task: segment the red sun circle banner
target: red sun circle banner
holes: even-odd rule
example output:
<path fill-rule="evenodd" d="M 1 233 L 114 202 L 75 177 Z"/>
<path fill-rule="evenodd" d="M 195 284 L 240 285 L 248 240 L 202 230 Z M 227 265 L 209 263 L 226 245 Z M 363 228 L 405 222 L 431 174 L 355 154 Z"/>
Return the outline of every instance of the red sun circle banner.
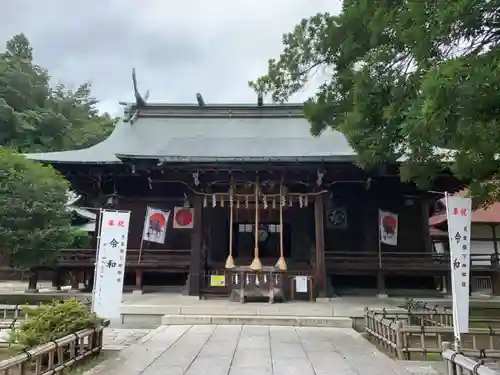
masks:
<path fill-rule="evenodd" d="M 178 229 L 192 229 L 194 222 L 194 209 L 189 207 L 175 207 L 174 210 L 173 224 L 173 228 Z"/>

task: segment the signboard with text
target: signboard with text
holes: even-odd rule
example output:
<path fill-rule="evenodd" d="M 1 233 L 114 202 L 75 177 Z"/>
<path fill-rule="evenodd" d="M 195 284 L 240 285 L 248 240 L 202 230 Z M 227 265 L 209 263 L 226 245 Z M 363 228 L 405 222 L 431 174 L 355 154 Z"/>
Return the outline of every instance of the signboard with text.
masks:
<path fill-rule="evenodd" d="M 446 196 L 447 217 L 450 249 L 451 272 L 453 307 L 453 317 L 455 338 L 460 339 L 460 333 L 468 333 L 469 329 L 469 301 L 470 279 L 470 252 L 471 218 L 471 198 L 466 197 L 450 196 Z"/>
<path fill-rule="evenodd" d="M 100 238 L 98 244 L 94 285 L 92 302 L 93 310 L 97 315 L 103 318 L 112 319 L 119 318 L 121 313 L 122 292 L 125 270 L 127 243 L 130 215 L 130 211 L 119 211 L 103 210 L 101 214 L 101 219 Z"/>

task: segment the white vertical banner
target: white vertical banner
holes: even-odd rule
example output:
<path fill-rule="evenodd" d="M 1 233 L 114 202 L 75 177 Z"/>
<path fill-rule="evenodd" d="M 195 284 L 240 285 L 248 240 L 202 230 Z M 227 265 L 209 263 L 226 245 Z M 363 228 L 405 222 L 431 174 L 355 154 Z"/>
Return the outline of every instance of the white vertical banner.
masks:
<path fill-rule="evenodd" d="M 146 214 L 144 223 L 142 240 L 157 243 L 163 244 L 165 241 L 166 234 L 170 213 L 170 211 L 166 211 L 161 209 L 153 208 L 148 206 L 146 210 Z"/>
<path fill-rule="evenodd" d="M 96 268 L 92 300 L 92 307 L 94 312 L 102 318 L 111 319 L 119 318 L 121 313 L 121 307 L 123 286 L 125 271 L 127 245 L 130 215 L 130 211 L 124 211 L 102 210 L 100 225 L 100 235 L 98 243 L 96 262 Z"/>
<path fill-rule="evenodd" d="M 398 240 L 398 214 L 390 212 L 379 210 L 379 242 L 388 245 L 393 246 L 397 246 Z"/>
<path fill-rule="evenodd" d="M 453 312 L 454 332 L 456 340 L 460 340 L 460 333 L 469 333 L 469 312 L 470 268 L 470 246 L 471 224 L 471 198 L 446 195 L 446 205 L 450 251 Z"/>

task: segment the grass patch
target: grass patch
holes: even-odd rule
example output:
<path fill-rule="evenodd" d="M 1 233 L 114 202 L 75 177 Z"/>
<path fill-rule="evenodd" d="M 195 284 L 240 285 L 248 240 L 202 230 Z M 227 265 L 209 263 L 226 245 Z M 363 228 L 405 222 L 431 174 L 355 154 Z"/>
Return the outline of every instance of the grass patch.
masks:
<path fill-rule="evenodd" d="M 80 362 L 73 366 L 67 371 L 64 371 L 65 375 L 82 375 L 98 365 L 103 362 L 111 356 L 111 353 L 107 352 L 102 352 L 97 356 L 88 358 Z"/>
<path fill-rule="evenodd" d="M 428 361 L 442 361 L 442 357 L 440 353 L 427 353 L 426 356 L 425 360 Z"/>

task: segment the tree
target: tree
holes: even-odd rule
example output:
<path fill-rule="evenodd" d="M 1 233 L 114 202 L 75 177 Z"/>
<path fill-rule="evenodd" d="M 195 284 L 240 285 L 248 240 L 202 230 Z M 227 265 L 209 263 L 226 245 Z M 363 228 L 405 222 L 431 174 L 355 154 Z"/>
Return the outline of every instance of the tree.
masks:
<path fill-rule="evenodd" d="M 107 114 L 100 115 L 96 108 L 98 101 L 91 96 L 91 86 L 88 82 L 83 84 L 75 90 L 68 90 L 63 85 L 59 85 L 54 88 L 50 87 L 50 76 L 46 70 L 33 62 L 33 50 L 27 38 L 22 34 L 18 34 L 6 43 L 6 52 L 0 55 L 0 145 L 8 146 L 20 152 L 34 152 L 53 151 L 83 148 L 88 147 L 104 139 L 111 131 L 116 121 Z"/>
<path fill-rule="evenodd" d="M 64 248 L 71 240 L 71 214 L 66 208 L 66 194 L 69 187 L 68 182 L 51 167 L 27 159 L 23 156 L 12 152 L 5 148 L 0 147 L 0 243 L 2 255 L 9 260 L 14 268 L 29 269 L 42 265 L 49 265 L 56 260 L 59 249 Z"/>
<path fill-rule="evenodd" d="M 424 188 L 445 168 L 449 168 L 458 178 L 471 182 L 472 194 L 480 194 L 488 201 L 500 199 L 500 156 L 500 0 L 345 0 L 342 12 L 337 16 L 324 13 L 303 20 L 283 38 L 284 50 L 278 59 L 269 60 L 268 74 L 249 83 L 258 92 L 271 93 L 274 101 L 282 102 L 303 88 L 319 70 L 325 74 L 325 80 L 313 97 L 305 103 L 305 114 L 311 123 L 311 132 L 317 136 L 326 126 L 341 131 L 359 155 L 361 166 L 369 167 L 382 163 L 394 163 L 402 160 L 401 173 L 403 179 L 413 181 Z"/>

